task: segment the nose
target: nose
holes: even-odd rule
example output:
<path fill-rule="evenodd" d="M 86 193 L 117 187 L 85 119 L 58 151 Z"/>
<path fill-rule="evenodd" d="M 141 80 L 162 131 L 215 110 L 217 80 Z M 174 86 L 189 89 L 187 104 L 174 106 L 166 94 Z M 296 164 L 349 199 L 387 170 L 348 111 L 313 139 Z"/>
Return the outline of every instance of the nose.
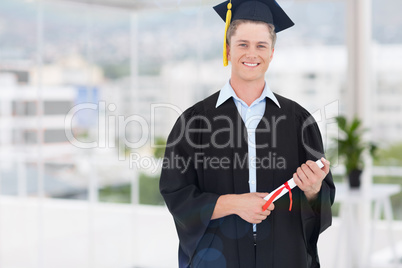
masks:
<path fill-rule="evenodd" d="M 255 59 L 257 58 L 257 54 L 255 49 L 254 48 L 250 48 L 247 50 L 246 57 L 249 59 Z"/>

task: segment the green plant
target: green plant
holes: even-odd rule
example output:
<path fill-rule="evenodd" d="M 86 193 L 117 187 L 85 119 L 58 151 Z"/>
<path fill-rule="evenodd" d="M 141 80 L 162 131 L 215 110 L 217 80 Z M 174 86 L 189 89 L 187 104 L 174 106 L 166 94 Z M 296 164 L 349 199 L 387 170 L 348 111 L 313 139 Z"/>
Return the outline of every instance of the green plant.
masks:
<path fill-rule="evenodd" d="M 376 158 L 374 164 L 378 166 L 402 166 L 402 143 L 398 141 L 398 143 L 391 144 L 384 148 L 380 148 L 376 154 Z"/>
<path fill-rule="evenodd" d="M 142 173 L 139 176 L 139 204 L 156 205 L 163 205 L 164 201 L 159 191 L 159 175 L 155 176 L 149 175 Z M 107 186 L 99 190 L 99 199 L 101 202 L 120 203 L 131 203 L 131 184 L 123 184 L 119 185 Z"/>
<path fill-rule="evenodd" d="M 153 154 L 155 158 L 163 158 L 165 153 L 166 143 L 166 139 L 165 139 L 161 137 L 157 137 L 155 140 L 155 147 L 153 149 Z"/>
<path fill-rule="evenodd" d="M 338 154 L 340 161 L 344 164 L 346 171 L 346 175 L 348 175 L 354 170 L 361 170 L 364 168 L 363 153 L 367 151 L 374 158 L 377 146 L 372 143 L 368 143 L 363 141 L 363 135 L 366 130 L 362 128 L 361 121 L 356 117 L 350 122 L 343 116 L 337 116 L 336 119 L 339 129 L 341 132 L 339 137 L 333 139 L 338 145 Z"/>
<path fill-rule="evenodd" d="M 155 176 L 152 176 L 141 173 L 139 177 L 140 197 L 139 195 L 140 201 L 139 199 L 140 204 L 159 205 L 163 205 L 164 203 L 163 197 L 161 195 L 159 191 L 159 175 Z"/>

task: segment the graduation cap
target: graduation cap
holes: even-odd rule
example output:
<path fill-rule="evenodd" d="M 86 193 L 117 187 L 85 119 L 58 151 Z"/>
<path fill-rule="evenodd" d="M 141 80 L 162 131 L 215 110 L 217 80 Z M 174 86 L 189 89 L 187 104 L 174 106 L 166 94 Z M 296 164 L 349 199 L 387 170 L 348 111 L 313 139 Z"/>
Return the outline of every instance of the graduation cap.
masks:
<path fill-rule="evenodd" d="M 228 65 L 226 50 L 226 37 L 227 31 L 231 21 L 242 19 L 246 20 L 259 21 L 275 25 L 275 32 L 279 32 L 291 27 L 295 24 L 293 22 L 275 0 L 256 0 L 252 1 L 248 0 L 230 0 L 215 6 L 214 9 L 218 14 L 226 23 L 225 30 L 223 58 L 224 56 L 224 66 Z"/>

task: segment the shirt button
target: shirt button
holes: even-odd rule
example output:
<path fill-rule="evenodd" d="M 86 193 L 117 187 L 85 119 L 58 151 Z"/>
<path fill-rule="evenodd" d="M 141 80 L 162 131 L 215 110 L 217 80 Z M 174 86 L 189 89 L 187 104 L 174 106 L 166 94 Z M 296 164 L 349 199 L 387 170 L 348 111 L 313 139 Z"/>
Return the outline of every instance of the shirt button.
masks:
<path fill-rule="evenodd" d="M 252 183 L 254 186 L 255 182 L 256 181 L 251 181 L 251 185 Z"/>

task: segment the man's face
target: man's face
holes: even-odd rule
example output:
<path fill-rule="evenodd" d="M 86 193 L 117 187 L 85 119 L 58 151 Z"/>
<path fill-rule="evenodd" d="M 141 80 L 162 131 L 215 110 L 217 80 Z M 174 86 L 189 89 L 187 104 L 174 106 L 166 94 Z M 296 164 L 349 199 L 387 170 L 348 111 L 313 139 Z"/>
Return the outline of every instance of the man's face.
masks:
<path fill-rule="evenodd" d="M 228 55 L 228 59 L 232 65 L 232 79 L 238 81 L 248 82 L 264 80 L 265 74 L 273 57 L 274 50 L 272 47 L 272 42 L 268 28 L 266 24 L 247 23 L 243 23 L 238 26 L 236 32 L 231 38 L 227 51 Z"/>

